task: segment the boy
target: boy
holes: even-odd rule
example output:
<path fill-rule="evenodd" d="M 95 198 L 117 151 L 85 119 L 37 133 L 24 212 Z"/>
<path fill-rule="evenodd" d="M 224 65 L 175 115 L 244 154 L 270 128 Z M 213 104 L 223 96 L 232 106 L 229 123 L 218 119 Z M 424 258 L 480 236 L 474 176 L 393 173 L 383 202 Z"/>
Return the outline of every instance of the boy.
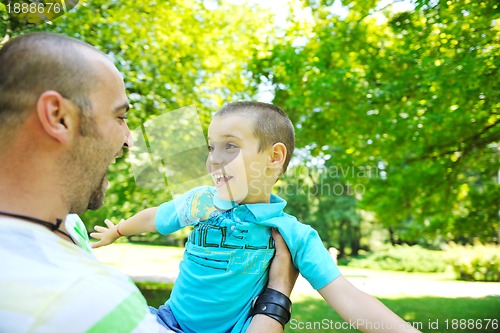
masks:
<path fill-rule="evenodd" d="M 157 316 L 187 332 L 241 332 L 246 330 L 251 314 L 252 302 L 265 287 L 267 280 L 267 268 L 274 252 L 270 228 L 277 228 L 287 243 L 295 265 L 306 279 L 345 320 L 354 324 L 359 329 L 366 332 L 388 331 L 411 332 L 416 330 L 406 328 L 406 323 L 377 300 L 356 289 L 341 276 L 339 271 L 315 230 L 282 211 L 287 202 L 272 193 L 273 186 L 288 166 L 294 147 L 294 133 L 292 123 L 283 111 L 273 105 L 255 102 L 237 102 L 226 105 L 215 114 L 208 130 L 209 152 L 207 167 L 216 187 L 199 187 L 179 197 L 156 208 L 149 208 L 115 226 L 106 219 L 107 228 L 100 227 L 91 236 L 100 240 L 93 247 L 106 245 L 116 240 L 119 236 L 150 232 L 170 233 L 188 225 L 194 226 L 186 244 L 186 248 L 179 275 L 169 300 L 159 309 Z"/>

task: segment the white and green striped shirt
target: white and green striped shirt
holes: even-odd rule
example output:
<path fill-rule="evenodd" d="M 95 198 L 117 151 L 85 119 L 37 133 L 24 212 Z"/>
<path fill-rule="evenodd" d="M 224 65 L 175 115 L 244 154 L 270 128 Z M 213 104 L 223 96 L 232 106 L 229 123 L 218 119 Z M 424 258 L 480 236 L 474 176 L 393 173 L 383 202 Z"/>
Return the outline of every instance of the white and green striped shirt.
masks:
<path fill-rule="evenodd" d="M 62 239 L 43 226 L 11 218 L 2 218 L 0 220 L 0 332 L 10 333 L 31 332 L 45 332 L 49 333 L 68 332 L 110 333 L 119 332 L 165 332 L 148 309 L 144 297 L 128 277 L 97 261 L 89 248 L 79 239 L 75 240 L 80 247 Z M 84 230 L 78 230 L 82 227 L 77 220 L 73 226 L 68 225 L 68 230 L 73 237 L 80 231 L 82 238 L 87 237 Z"/>

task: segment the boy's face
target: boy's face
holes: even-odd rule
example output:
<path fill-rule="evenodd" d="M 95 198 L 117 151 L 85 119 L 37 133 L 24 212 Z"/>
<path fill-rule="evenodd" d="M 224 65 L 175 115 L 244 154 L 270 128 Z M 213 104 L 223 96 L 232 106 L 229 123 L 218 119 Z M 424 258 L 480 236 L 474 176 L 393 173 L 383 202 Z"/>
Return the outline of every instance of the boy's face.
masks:
<path fill-rule="evenodd" d="M 253 134 L 254 121 L 251 117 L 237 114 L 218 116 L 214 117 L 208 129 L 209 153 L 207 161 L 207 168 L 217 189 L 218 197 L 223 200 L 241 203 L 269 202 L 269 195 L 267 189 L 271 183 L 266 174 L 270 153 L 266 150 L 259 152 L 259 141 Z"/>

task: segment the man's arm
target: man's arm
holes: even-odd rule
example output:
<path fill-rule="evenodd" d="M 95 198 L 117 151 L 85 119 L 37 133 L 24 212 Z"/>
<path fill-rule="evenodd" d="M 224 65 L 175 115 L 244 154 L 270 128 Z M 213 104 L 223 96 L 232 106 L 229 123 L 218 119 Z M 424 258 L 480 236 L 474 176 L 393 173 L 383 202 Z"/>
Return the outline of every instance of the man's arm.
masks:
<path fill-rule="evenodd" d="M 93 248 L 96 248 L 107 245 L 112 243 L 122 236 L 127 236 L 134 235 L 146 232 L 157 232 L 155 221 L 156 213 L 158 209 L 157 207 L 153 207 L 141 211 L 127 220 L 122 220 L 116 225 L 106 218 L 105 223 L 108 227 L 96 226 L 94 228 L 97 232 L 90 233 L 90 237 L 100 240 L 92 245 Z"/>
<path fill-rule="evenodd" d="M 289 297 L 297 279 L 298 275 L 298 270 L 294 267 L 289 250 L 284 240 L 277 230 L 273 229 L 272 234 L 275 244 L 276 252 L 270 267 L 268 287 L 276 290 L 284 294 Z M 253 318 L 247 330 L 247 333 L 259 333 L 263 332 L 274 333 L 279 333 L 283 332 L 283 327 L 277 320 L 262 314 L 256 314 Z"/>

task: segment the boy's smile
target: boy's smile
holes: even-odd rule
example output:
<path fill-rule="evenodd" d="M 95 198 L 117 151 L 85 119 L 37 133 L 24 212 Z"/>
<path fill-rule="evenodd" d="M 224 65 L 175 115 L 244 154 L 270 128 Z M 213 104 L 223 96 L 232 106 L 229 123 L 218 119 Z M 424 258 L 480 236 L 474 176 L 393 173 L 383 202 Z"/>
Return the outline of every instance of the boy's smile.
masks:
<path fill-rule="evenodd" d="M 224 175 L 223 173 L 214 173 L 216 172 L 212 173 L 212 177 L 217 188 L 218 187 L 223 186 L 233 179 L 233 177 L 228 175 Z"/>
<path fill-rule="evenodd" d="M 266 172 L 269 155 L 266 150 L 259 152 L 259 141 L 253 133 L 253 119 L 247 116 L 235 114 L 214 117 L 208 129 L 209 153 L 207 161 L 207 168 L 217 189 L 218 197 L 223 200 L 244 203 L 269 202 L 270 191 L 274 182 L 267 179 Z"/>

